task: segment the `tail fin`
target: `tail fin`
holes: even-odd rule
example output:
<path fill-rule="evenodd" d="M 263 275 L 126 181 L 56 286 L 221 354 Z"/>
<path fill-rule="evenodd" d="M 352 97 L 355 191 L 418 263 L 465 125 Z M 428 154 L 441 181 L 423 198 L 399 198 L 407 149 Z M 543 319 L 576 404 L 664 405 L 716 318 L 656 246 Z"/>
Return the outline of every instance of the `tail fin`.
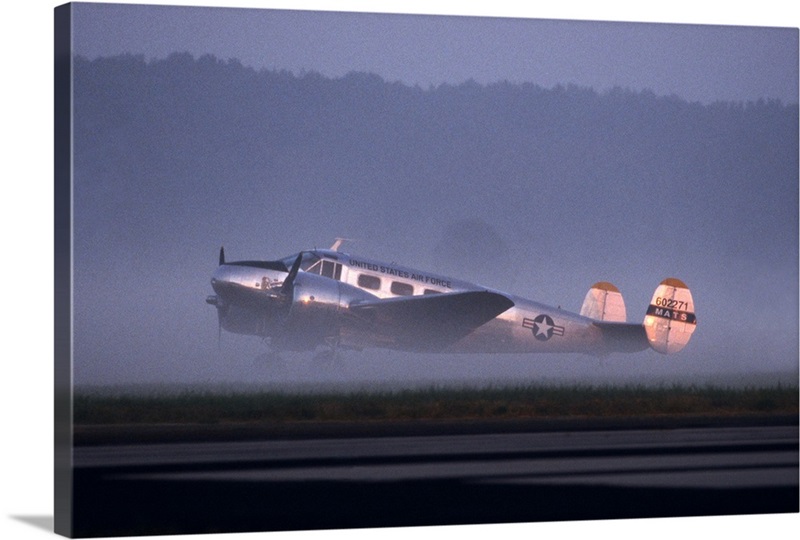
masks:
<path fill-rule="evenodd" d="M 645 329 L 650 347 L 659 352 L 665 354 L 675 353 L 683 349 L 690 339 L 695 329 L 697 324 L 691 292 L 683 282 L 674 278 L 667 278 L 659 285 L 655 291 L 645 317 L 643 325 Z"/>
<path fill-rule="evenodd" d="M 626 322 L 626 310 L 623 297 L 618 289 L 612 284 L 608 282 L 598 282 L 593 285 L 586 295 L 580 313 L 583 316 L 591 318 L 598 321 L 615 322 Z"/>

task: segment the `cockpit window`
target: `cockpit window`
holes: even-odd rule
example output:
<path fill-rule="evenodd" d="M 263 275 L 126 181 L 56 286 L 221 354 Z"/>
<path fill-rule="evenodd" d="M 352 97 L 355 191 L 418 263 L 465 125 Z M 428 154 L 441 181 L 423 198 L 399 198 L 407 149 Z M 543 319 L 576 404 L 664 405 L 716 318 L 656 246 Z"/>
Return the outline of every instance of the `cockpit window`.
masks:
<path fill-rule="evenodd" d="M 306 269 L 305 271 L 309 273 L 313 273 L 319 275 L 323 261 L 319 260 L 318 260 Z M 301 266 L 302 268 L 302 264 L 301 262 Z"/>
<path fill-rule="evenodd" d="M 319 256 L 311 252 L 304 252 L 301 261 L 300 269 L 305 272 L 310 273 L 337 280 L 341 280 L 342 270 L 342 264 L 338 262 L 332 261 L 327 259 L 323 259 Z M 297 253 L 280 260 L 286 265 L 287 269 L 291 268 L 297 257 Z"/>
<path fill-rule="evenodd" d="M 342 265 L 328 260 L 323 260 L 322 263 L 321 275 L 329 278 L 339 280 L 341 276 L 341 271 Z"/>
<path fill-rule="evenodd" d="M 302 256 L 300 268 L 301 270 L 306 271 L 316 263 L 320 261 L 320 257 L 310 252 L 304 252 Z M 281 259 L 281 262 L 289 269 L 291 268 L 297 258 L 298 254 L 294 254 Z M 317 271 L 313 273 L 319 273 L 319 269 Z"/>

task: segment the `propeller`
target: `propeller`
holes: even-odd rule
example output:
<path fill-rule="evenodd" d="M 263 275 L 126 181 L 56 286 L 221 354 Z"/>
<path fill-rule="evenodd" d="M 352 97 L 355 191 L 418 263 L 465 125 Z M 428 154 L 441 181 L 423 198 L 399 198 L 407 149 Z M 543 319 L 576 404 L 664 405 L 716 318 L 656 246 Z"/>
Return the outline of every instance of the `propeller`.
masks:
<path fill-rule="evenodd" d="M 222 320 L 226 313 L 228 308 L 223 304 L 222 304 L 220 298 L 214 295 L 206 297 L 206 303 L 212 305 L 216 308 L 218 321 L 218 348 L 221 348 Z"/>
<path fill-rule="evenodd" d="M 268 295 L 262 296 L 258 296 L 267 301 L 277 301 L 275 316 L 279 319 L 287 319 L 293 301 L 295 282 L 299 272 L 305 252 L 300 252 L 292 264 L 283 283 L 278 291 L 271 290 Z M 206 298 L 206 303 L 213 305 L 217 308 L 218 321 L 218 348 L 221 348 L 221 340 L 223 320 L 227 315 L 230 306 L 225 303 L 221 297 L 213 295 Z M 219 266 L 226 265 L 225 258 L 224 247 L 221 247 L 219 253 Z"/>
<path fill-rule="evenodd" d="M 300 252 L 294 262 L 288 274 L 281 287 L 280 291 L 281 295 L 288 297 L 292 297 L 294 290 L 294 282 L 299 271 L 304 252 Z"/>
<path fill-rule="evenodd" d="M 221 346 L 222 324 L 222 317 L 218 308 L 217 312 L 218 320 L 218 351 L 221 351 Z"/>
<path fill-rule="evenodd" d="M 218 325 L 218 350 L 221 350 L 222 320 L 223 315 L 222 311 L 223 307 L 219 303 L 218 297 L 208 297 L 207 302 L 215 306 L 217 311 Z M 224 246 L 221 246 L 219 254 L 219 265 L 221 266 L 225 264 L 225 259 Z M 211 299 L 213 298 L 213 302 Z"/>

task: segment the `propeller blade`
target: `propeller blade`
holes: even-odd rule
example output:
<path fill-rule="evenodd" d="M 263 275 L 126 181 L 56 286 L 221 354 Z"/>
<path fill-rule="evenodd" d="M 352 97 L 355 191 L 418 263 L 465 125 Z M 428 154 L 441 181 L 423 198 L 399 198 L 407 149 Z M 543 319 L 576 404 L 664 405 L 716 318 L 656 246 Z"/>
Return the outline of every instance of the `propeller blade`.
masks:
<path fill-rule="evenodd" d="M 218 313 L 218 351 L 221 351 L 221 345 L 222 325 L 221 314 Z"/>
<path fill-rule="evenodd" d="M 222 304 L 216 304 L 217 311 L 218 325 L 218 351 L 221 351 L 221 339 L 223 327 L 223 318 L 227 315 L 229 307 Z"/>
<path fill-rule="evenodd" d="M 300 252 L 297 257 L 292 266 L 281 288 L 281 294 L 286 295 L 290 295 L 293 291 L 294 281 L 299 271 L 300 266 L 302 261 L 303 252 Z"/>
<path fill-rule="evenodd" d="M 222 247 L 220 248 L 219 259 L 219 264 L 220 266 L 225 264 L 225 260 L 224 247 Z"/>

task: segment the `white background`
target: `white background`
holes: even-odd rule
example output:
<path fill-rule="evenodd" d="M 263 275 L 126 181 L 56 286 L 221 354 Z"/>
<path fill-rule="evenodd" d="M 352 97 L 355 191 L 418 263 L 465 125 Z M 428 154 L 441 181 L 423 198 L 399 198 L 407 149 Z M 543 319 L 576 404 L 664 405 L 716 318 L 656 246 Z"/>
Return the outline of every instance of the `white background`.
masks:
<path fill-rule="evenodd" d="M 53 272 L 53 158 L 53 8 L 62 2 L 25 2 L 5 3 L 1 15 L 4 72 L 2 78 L 2 194 L 0 200 L 2 271 L 2 387 L 2 472 L 0 476 L 0 535 L 4 538 L 39 538 L 52 536 L 53 494 L 53 391 Z M 437 14 L 455 14 L 605 20 L 675 22 L 798 27 L 798 8 L 784 0 L 764 0 L 746 4 L 675 0 L 661 2 L 587 1 L 562 0 L 546 6 L 524 6 L 516 0 L 469 2 L 375 0 L 371 1 L 337 0 L 336 10 Z M 800 514 L 791 515 L 533 524 L 427 528 L 342 531 L 200 535 L 194 538 L 259 538 L 314 539 L 405 538 L 410 534 L 427 538 L 484 538 L 489 535 L 514 538 L 547 537 L 639 538 L 664 539 L 677 537 L 754 538 L 785 537 L 800 531 Z M 330 9 L 331 2 L 305 0 L 289 1 L 186 2 L 164 0 L 164 4 L 317 9 Z M 723 12 L 711 9 L 724 5 Z"/>

